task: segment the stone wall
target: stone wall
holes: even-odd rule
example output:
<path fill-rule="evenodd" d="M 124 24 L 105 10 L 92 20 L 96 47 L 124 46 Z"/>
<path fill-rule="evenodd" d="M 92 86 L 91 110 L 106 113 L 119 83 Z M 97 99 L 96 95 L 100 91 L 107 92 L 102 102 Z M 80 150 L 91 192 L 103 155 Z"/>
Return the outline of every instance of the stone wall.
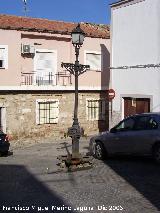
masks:
<path fill-rule="evenodd" d="M 15 139 L 23 137 L 34 137 L 48 136 L 59 137 L 63 138 L 67 131 L 68 127 L 71 127 L 73 120 L 74 96 L 73 92 L 58 92 L 53 91 L 45 92 L 21 92 L 17 91 L 13 92 L 4 92 L 0 91 L 0 106 L 6 108 L 6 132 L 11 135 L 12 138 Z M 107 130 L 109 125 L 108 122 L 108 102 L 106 101 L 106 120 L 102 121 L 88 121 L 86 115 L 86 98 L 101 98 L 106 100 L 106 93 L 104 92 L 80 92 L 79 95 L 79 114 L 78 114 L 80 125 L 84 130 L 84 135 L 91 135 L 101 131 Z M 54 99 L 59 100 L 59 119 L 57 124 L 42 124 L 40 125 L 36 124 L 36 99 Z"/>

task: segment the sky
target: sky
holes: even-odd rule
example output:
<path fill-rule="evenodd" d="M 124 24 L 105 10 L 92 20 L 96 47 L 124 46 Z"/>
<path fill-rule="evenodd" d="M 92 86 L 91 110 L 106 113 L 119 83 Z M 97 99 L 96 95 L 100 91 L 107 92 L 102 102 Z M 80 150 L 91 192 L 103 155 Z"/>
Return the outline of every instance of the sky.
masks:
<path fill-rule="evenodd" d="M 110 22 L 110 8 L 109 4 L 110 4 L 117 1 L 118 0 L 26 0 L 27 2 L 27 10 L 28 8 L 27 17 L 46 18 L 51 20 L 55 20 L 71 22 L 84 22 L 100 24 L 109 24 Z M 23 0 L 0 0 L 1 1 L 0 10 L 0 14 L 8 14 L 20 16 L 25 16 L 23 4 L 24 6 Z"/>

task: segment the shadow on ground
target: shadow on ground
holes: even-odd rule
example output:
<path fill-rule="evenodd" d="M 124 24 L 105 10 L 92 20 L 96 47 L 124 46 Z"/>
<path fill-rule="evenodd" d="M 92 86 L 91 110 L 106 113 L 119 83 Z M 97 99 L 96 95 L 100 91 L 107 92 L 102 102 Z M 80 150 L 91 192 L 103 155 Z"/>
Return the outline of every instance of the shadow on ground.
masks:
<path fill-rule="evenodd" d="M 149 201 L 154 206 L 159 210 L 160 210 L 160 180 L 159 182 L 160 176 L 160 165 L 156 164 L 154 160 L 152 158 L 146 157 L 123 156 L 119 157 L 110 157 L 110 158 L 103 161 L 107 166 L 111 168 L 114 172 L 125 180 Z M 84 147 L 88 152 L 88 155 L 90 155 L 89 148 L 88 146 Z"/>
<path fill-rule="evenodd" d="M 24 166 L 14 165 L 0 165 L 0 173 L 1 171 L 0 180 L 0 212 L 38 212 L 38 208 L 39 208 L 39 212 L 74 212 L 70 210 L 68 211 L 68 207 L 71 208 L 71 206 L 64 202 L 62 198 L 52 191 L 51 191 L 39 180 L 32 175 Z M 61 210 L 59 209 L 61 208 L 65 208 L 66 209 Z M 19 208 L 24 208 L 22 209 Z"/>
<path fill-rule="evenodd" d="M 112 158 L 105 161 L 103 162 L 108 166 L 120 176 L 124 179 L 133 187 L 147 199 L 153 205 L 159 210 L 160 210 L 160 180 L 159 182 L 160 176 L 160 165 L 156 164 L 153 160 L 149 158 L 133 157 L 115 157 L 117 158 Z"/>

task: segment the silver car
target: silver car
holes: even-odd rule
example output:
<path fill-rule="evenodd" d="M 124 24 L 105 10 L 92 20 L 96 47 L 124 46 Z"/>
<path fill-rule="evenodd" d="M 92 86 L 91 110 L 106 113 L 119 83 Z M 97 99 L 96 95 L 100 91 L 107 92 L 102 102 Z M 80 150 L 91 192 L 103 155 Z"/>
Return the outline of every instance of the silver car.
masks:
<path fill-rule="evenodd" d="M 160 113 L 144 113 L 142 114 L 138 114 L 128 117 L 120 122 L 114 127 L 108 131 L 102 133 L 98 135 L 91 138 L 90 143 L 90 150 L 93 155 L 98 159 L 103 159 L 107 157 L 107 156 L 116 155 L 152 155 L 155 160 L 160 164 Z"/>

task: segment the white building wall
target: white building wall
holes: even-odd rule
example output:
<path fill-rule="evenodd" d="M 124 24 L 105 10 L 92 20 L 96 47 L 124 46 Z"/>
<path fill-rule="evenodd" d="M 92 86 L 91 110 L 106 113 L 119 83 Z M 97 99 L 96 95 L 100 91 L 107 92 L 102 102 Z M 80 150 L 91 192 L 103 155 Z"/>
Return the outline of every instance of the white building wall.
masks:
<path fill-rule="evenodd" d="M 129 3 L 118 6 L 113 6 L 111 10 L 111 32 L 111 39 L 112 43 L 111 56 L 111 67 L 128 66 L 142 64 L 155 64 L 160 63 L 160 0 L 136 0 Z M 122 112 L 123 110 L 122 101 L 122 97 L 126 96 L 133 97 L 147 97 L 151 98 L 151 111 L 160 111 L 160 68 L 142 68 L 140 69 L 112 70 L 112 82 L 111 86 L 116 92 L 116 96 L 113 102 L 113 111 Z M 122 115 L 123 118 L 123 112 Z"/>

